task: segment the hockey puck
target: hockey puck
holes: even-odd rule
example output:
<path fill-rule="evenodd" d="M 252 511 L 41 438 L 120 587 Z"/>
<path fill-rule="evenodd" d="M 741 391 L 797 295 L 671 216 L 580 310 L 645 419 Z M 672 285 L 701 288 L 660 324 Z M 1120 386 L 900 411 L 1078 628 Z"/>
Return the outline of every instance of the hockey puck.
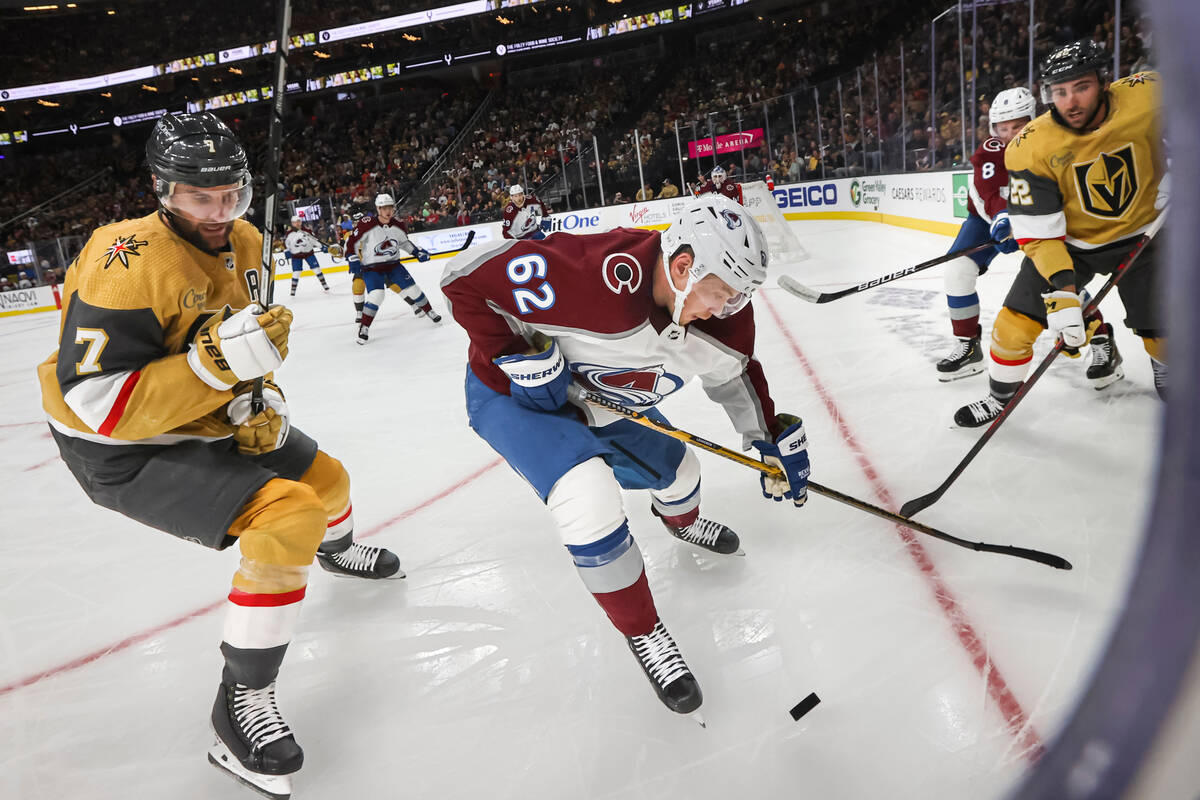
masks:
<path fill-rule="evenodd" d="M 798 721 L 820 703 L 820 699 L 815 693 L 811 693 L 790 710 L 790 714 L 794 721 Z"/>

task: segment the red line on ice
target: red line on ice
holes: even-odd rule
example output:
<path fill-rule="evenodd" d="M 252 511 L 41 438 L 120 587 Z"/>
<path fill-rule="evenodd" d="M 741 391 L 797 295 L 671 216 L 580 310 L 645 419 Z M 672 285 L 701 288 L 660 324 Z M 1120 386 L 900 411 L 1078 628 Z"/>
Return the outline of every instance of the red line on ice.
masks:
<path fill-rule="evenodd" d="M 154 627 L 135 634 L 68 662 L 31 675 L 4 686 L 0 686 L 0 697 L 48 678 L 54 677 L 88 665 L 106 656 L 120 652 L 188 622 L 223 607 L 228 600 L 224 598 Z M 447 488 L 377 525 L 355 538 L 359 539 L 370 537 L 403 520 L 412 516 L 457 492 L 502 463 L 502 459 L 496 459 L 473 472 Z"/>
<path fill-rule="evenodd" d="M 969 657 L 985 681 L 989 694 L 996 703 L 1010 733 L 1033 761 L 1037 761 L 1044 752 L 1044 745 L 1024 710 L 989 655 L 986 646 L 968 619 L 965 611 L 954 596 L 915 533 L 896 523 L 895 528 L 906 545 L 906 550 L 933 591 L 936 600 Z M 898 507 L 875 467 L 861 447 L 832 396 L 822 383 L 769 297 L 764 292 L 761 297 L 787 342 L 854 455 L 884 507 L 893 508 Z"/>

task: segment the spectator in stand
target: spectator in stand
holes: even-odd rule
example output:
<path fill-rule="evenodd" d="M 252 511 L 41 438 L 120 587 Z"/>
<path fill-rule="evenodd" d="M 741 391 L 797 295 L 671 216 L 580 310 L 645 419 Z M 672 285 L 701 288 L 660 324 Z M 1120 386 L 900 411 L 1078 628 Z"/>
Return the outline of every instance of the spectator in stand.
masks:
<path fill-rule="evenodd" d="M 650 183 L 648 182 L 635 194 L 635 201 L 640 202 L 644 202 L 653 199 L 655 195 L 655 193 Z"/>
<path fill-rule="evenodd" d="M 618 191 L 613 195 L 612 203 L 610 204 L 615 205 L 624 204 L 628 202 L 625 198 L 622 192 Z"/>
<path fill-rule="evenodd" d="M 679 188 L 671 182 L 670 178 L 664 178 L 662 185 L 658 194 L 658 199 L 665 199 L 677 197 L 679 196 Z"/>
<path fill-rule="evenodd" d="M 13 291 L 17 288 L 9 281 L 8 275 L 0 276 L 0 292 L 8 292 Z"/>
<path fill-rule="evenodd" d="M 458 212 L 455 219 L 455 224 L 460 227 L 471 225 L 471 215 L 466 207 L 461 207 Z"/>

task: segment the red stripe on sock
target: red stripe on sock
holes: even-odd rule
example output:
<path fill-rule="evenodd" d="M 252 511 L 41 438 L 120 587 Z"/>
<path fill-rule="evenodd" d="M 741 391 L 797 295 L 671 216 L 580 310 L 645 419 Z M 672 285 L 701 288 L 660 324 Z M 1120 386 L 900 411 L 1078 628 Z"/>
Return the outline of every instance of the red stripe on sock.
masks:
<path fill-rule="evenodd" d="M 275 607 L 287 605 L 301 601 L 305 597 L 306 587 L 302 587 L 294 591 L 274 594 L 245 592 L 236 588 L 231 589 L 228 599 L 235 604 L 246 607 Z"/>
<path fill-rule="evenodd" d="M 1029 363 L 1032 359 L 1032 354 L 1022 359 L 1014 360 L 1010 360 L 1004 359 L 996 355 L 992 350 L 991 355 L 992 359 L 998 364 L 1005 366 L 1020 366 Z"/>
<path fill-rule="evenodd" d="M 341 523 L 351 515 L 352 511 L 352 505 L 349 504 L 344 514 L 328 523 L 327 527 L 333 527 Z"/>
<path fill-rule="evenodd" d="M 100 435 L 110 436 L 122 417 L 133 389 L 140 378 L 140 369 L 130 374 L 123 384 L 109 413 L 97 431 Z"/>

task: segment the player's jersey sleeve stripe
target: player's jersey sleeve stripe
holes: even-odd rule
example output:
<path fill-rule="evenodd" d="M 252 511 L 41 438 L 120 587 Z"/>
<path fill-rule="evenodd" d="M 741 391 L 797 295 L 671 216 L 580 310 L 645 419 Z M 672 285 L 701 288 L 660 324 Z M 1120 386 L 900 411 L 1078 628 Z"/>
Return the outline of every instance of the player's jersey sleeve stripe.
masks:
<path fill-rule="evenodd" d="M 986 212 L 986 205 L 975 183 L 975 177 L 973 174 L 967 183 L 968 193 L 976 213 L 990 225 L 994 219 Z"/>
<path fill-rule="evenodd" d="M 136 385 L 138 373 L 133 370 L 101 374 L 79 382 L 64 394 L 64 399 L 73 412 L 91 429 L 106 436 L 110 434 L 123 413 L 133 386 Z"/>
<path fill-rule="evenodd" d="M 1011 215 L 1010 219 L 1014 235 L 1019 245 L 1023 245 L 1031 241 L 1041 239 L 1063 239 L 1067 232 L 1065 213 L 1061 211 L 1043 215 Z"/>
<path fill-rule="evenodd" d="M 104 421 L 96 431 L 100 434 L 109 437 L 120 421 L 125 411 L 130 397 L 141 375 L 141 371 L 133 371 L 125 380 L 121 386 L 116 399 Z"/>

